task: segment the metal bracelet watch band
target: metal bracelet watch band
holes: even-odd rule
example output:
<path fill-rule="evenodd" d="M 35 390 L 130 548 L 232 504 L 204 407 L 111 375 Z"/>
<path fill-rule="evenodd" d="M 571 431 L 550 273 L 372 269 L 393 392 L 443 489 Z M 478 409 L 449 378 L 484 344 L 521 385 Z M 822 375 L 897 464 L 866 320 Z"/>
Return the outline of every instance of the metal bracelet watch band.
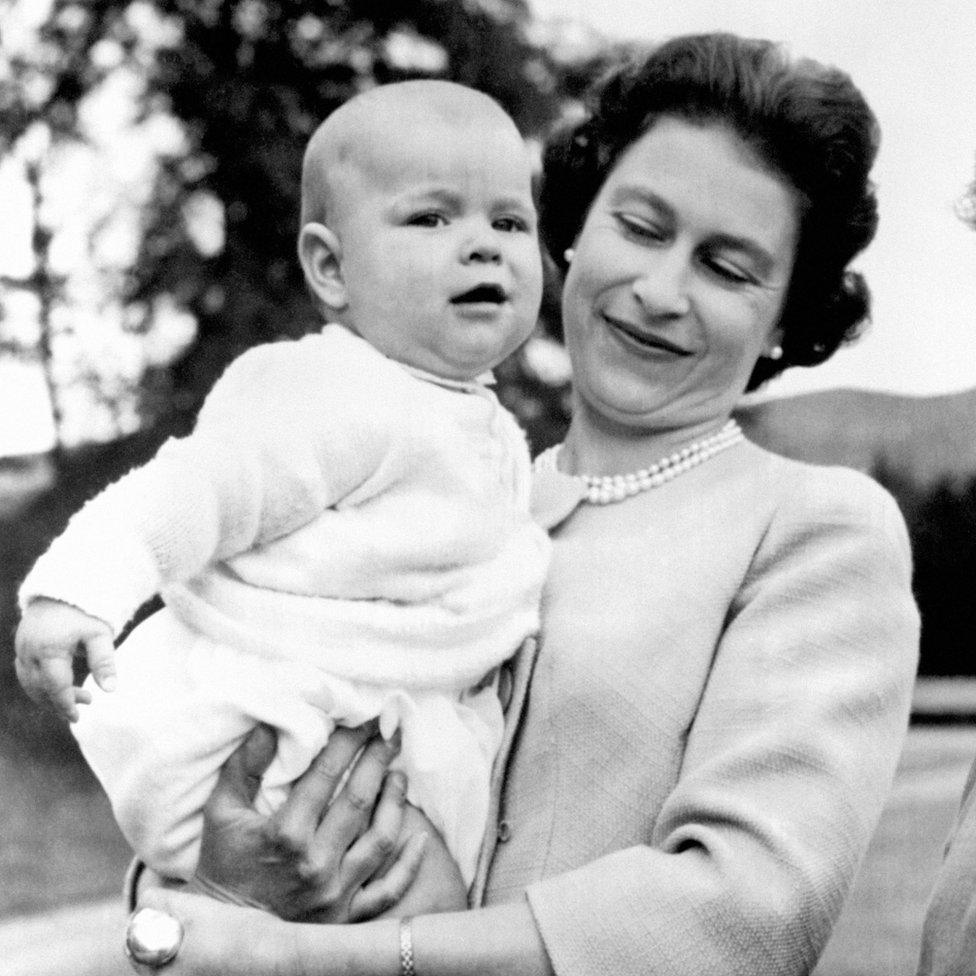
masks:
<path fill-rule="evenodd" d="M 407 917 L 400 920 L 399 927 L 399 950 L 400 976 L 417 976 L 414 964 L 414 958 L 412 937 L 411 918 Z"/>

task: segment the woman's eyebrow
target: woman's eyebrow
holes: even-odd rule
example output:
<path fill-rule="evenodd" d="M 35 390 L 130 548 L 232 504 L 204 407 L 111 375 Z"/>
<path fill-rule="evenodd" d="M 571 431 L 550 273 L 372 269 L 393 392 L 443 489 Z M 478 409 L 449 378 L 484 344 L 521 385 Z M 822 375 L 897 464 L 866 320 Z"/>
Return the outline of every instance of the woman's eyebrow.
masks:
<path fill-rule="evenodd" d="M 645 186 L 625 183 L 615 187 L 610 199 L 612 204 L 619 204 L 631 201 L 636 201 L 644 204 L 661 214 L 661 216 L 672 219 L 676 216 L 674 208 L 662 197 Z"/>

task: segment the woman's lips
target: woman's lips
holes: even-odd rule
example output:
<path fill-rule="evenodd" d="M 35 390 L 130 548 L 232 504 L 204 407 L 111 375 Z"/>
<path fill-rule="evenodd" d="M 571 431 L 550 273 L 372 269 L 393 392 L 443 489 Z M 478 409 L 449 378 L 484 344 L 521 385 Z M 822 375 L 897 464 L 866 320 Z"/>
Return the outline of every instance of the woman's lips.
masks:
<path fill-rule="evenodd" d="M 602 318 L 614 333 L 625 338 L 630 343 L 648 351 L 662 351 L 679 356 L 689 356 L 693 354 L 691 350 L 686 349 L 656 334 L 649 334 L 629 322 L 603 314 Z"/>

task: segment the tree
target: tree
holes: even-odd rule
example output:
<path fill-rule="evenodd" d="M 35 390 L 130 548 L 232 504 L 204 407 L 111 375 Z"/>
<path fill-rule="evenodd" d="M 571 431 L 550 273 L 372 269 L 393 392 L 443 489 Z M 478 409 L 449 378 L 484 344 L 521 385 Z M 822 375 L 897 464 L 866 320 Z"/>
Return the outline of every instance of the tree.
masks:
<path fill-rule="evenodd" d="M 36 329 L 30 341 L 14 333 L 7 334 L 0 328 L 0 351 L 22 358 L 29 356 L 32 351 L 36 351 L 41 366 L 48 397 L 55 438 L 54 453 L 60 452 L 63 415 L 59 386 L 53 367 L 54 358 L 52 351 L 54 333 L 53 310 L 61 294 L 62 282 L 50 269 L 51 232 L 43 223 L 41 212 L 42 203 L 40 165 L 37 159 L 26 160 L 24 168 L 25 181 L 29 192 L 32 221 L 31 247 L 33 268 L 23 276 L 8 275 L 0 276 L 0 284 L 6 289 L 26 291 L 36 298 Z"/>
<path fill-rule="evenodd" d="M 910 524 L 915 566 L 914 587 L 922 617 L 921 670 L 923 674 L 956 675 L 976 673 L 971 651 L 972 635 L 976 626 L 976 605 L 972 597 L 973 582 L 976 578 L 976 479 L 961 489 L 944 483 L 929 493 L 922 501 Z"/>
<path fill-rule="evenodd" d="M 600 64 L 589 49 L 556 58 L 534 34 L 526 0 L 162 0 L 55 0 L 31 50 L 8 56 L 4 71 L 13 82 L 2 104 L 1 144 L 13 148 L 32 125 L 44 125 L 52 140 L 51 168 L 72 146 L 100 150 L 97 114 L 120 88 L 127 93 L 129 145 L 153 146 L 151 165 L 143 162 L 118 211 L 101 213 L 90 230 L 97 254 L 99 236 L 128 232 L 134 243 L 129 259 L 102 268 L 98 316 L 117 319 L 119 340 L 139 352 L 129 376 L 105 388 L 105 369 L 83 358 L 72 374 L 100 402 L 123 404 L 116 423 L 121 428 L 175 414 L 184 422 L 227 362 L 246 347 L 285 335 L 300 335 L 317 324 L 294 256 L 301 151 L 317 124 L 347 98 L 369 86 L 412 77 L 441 77 L 471 85 L 496 97 L 529 136 L 541 136 Z M 515 364 L 505 372 L 509 401 L 543 426 L 562 422 L 561 393 Z M 51 357 L 84 329 L 72 324 L 49 330 L 46 352 Z M 137 414 L 125 414 L 136 388 Z M 51 301 L 71 302 L 63 292 Z"/>
<path fill-rule="evenodd" d="M 970 648 L 972 634 L 976 625 L 976 605 L 971 596 L 976 578 L 976 478 L 963 483 L 946 480 L 933 485 L 920 484 L 902 471 L 883 465 L 871 473 L 894 497 L 906 521 L 913 555 L 913 590 L 922 617 L 919 672 L 923 675 L 976 675 L 976 668 Z"/>

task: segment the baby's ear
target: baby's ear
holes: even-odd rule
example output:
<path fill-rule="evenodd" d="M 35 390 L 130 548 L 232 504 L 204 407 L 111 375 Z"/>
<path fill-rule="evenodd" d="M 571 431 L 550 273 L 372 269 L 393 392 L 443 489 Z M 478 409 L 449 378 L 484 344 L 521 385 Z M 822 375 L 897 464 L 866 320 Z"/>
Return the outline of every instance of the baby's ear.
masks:
<path fill-rule="evenodd" d="M 308 286 L 330 311 L 339 312 L 348 305 L 348 296 L 341 269 L 341 245 L 336 234 L 322 223 L 310 222 L 302 226 L 298 240 L 298 255 Z"/>

